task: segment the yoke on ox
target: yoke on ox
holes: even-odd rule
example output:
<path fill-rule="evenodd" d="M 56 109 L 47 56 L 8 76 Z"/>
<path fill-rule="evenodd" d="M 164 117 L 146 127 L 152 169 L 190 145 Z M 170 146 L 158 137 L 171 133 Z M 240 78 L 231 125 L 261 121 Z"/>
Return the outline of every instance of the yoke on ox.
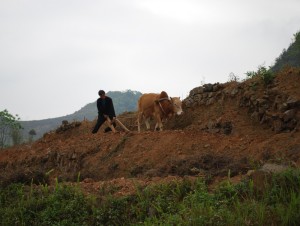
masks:
<path fill-rule="evenodd" d="M 182 109 L 182 104 L 180 98 L 181 97 L 177 97 L 169 98 L 167 92 L 163 91 L 159 94 L 153 93 L 143 94 L 138 101 L 138 132 L 140 132 L 140 124 L 143 118 L 145 121 L 145 123 L 148 131 L 150 128 L 150 124 L 149 122 L 150 118 L 154 118 L 156 121 L 155 130 L 159 129 L 161 132 L 163 127 L 162 122 L 162 120 L 171 117 L 176 114 L 179 115 L 183 112 Z"/>

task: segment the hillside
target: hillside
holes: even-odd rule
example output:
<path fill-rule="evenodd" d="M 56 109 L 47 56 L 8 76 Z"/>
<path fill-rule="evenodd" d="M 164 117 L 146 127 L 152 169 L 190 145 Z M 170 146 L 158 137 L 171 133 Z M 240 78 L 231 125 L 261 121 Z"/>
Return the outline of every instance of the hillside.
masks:
<path fill-rule="evenodd" d="M 81 185 L 87 193 L 97 193 L 105 183 L 113 184 L 116 188 L 114 193 L 120 195 L 134 191 L 134 180 L 142 184 L 156 183 L 159 181 L 185 177 L 204 177 L 212 183 L 221 180 L 229 174 L 238 181 L 250 170 L 258 167 L 265 163 L 277 163 L 300 168 L 300 136 L 299 132 L 300 106 L 300 68 L 286 68 L 277 74 L 271 84 L 265 85 L 262 79 L 257 76 L 240 83 L 234 81 L 222 84 L 207 84 L 203 86 L 196 86 L 184 101 L 184 114 L 167 121 L 162 132 L 144 131 L 137 133 L 136 112 L 122 114 L 118 117 L 132 132 L 125 132 L 119 127 L 117 133 L 103 133 L 103 128 L 96 134 L 89 133 L 94 123 L 86 120 L 60 127 L 56 132 L 47 133 L 40 139 L 30 145 L 22 145 L 6 149 L 0 153 L 0 167 L 3 172 L 0 176 L 0 184 L 4 186 L 13 182 L 31 183 L 33 177 L 33 183 L 54 183 L 56 177 L 61 181 L 76 182 L 80 174 Z"/>
<path fill-rule="evenodd" d="M 271 68 L 272 71 L 277 72 L 279 71 L 286 66 L 300 67 L 300 32 L 296 32 L 298 33 L 294 34 L 294 39 L 287 49 L 284 49 L 280 56 L 275 60 L 275 63 Z"/>
<path fill-rule="evenodd" d="M 41 120 L 25 121 L 21 121 L 22 126 L 24 129 L 22 130 L 25 140 L 28 136 L 28 132 L 32 129 L 36 130 L 37 135 L 33 138 L 37 139 L 43 136 L 44 133 L 54 130 L 61 125 L 62 121 L 65 120 L 72 122 L 73 121 L 81 121 L 85 119 L 92 121 L 97 117 L 97 113 L 96 100 L 94 102 L 87 104 L 79 110 L 71 114 L 64 116 L 60 117 Z M 137 91 L 125 90 L 127 91 L 111 91 L 107 92 L 107 95 L 113 98 L 115 110 L 117 115 L 127 111 L 129 112 L 138 110 L 136 104 L 138 99 L 141 95 L 141 93 Z M 97 99 L 97 97 L 94 98 Z"/>

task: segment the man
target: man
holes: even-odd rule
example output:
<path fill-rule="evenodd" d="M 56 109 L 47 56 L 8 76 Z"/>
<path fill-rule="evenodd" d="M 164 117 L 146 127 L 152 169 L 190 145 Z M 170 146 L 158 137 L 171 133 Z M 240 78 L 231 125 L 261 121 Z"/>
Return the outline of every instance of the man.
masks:
<path fill-rule="evenodd" d="M 110 121 L 111 120 L 114 121 L 115 116 L 116 117 L 112 99 L 109 97 L 105 95 L 105 91 L 104 90 L 100 90 L 97 94 L 101 97 L 97 99 L 98 118 L 98 119 L 96 124 L 92 132 L 93 134 L 97 133 L 102 124 L 106 121 L 109 116 Z M 112 130 L 110 129 L 112 128 L 108 127 L 104 130 L 104 132 L 108 132 Z M 117 125 L 113 122 L 113 126 L 115 127 Z"/>

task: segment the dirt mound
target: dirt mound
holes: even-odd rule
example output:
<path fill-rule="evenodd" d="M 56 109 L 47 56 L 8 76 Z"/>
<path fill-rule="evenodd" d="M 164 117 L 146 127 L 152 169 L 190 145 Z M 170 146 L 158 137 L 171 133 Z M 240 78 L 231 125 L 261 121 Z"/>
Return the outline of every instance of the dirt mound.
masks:
<path fill-rule="evenodd" d="M 11 182 L 34 183 L 52 183 L 56 180 L 71 182 L 81 181 L 82 187 L 88 192 L 96 192 L 109 184 L 116 184 L 115 194 L 127 194 L 134 190 L 134 184 L 137 182 L 143 186 L 165 180 L 180 179 L 186 177 L 205 177 L 209 182 L 229 175 L 240 177 L 250 169 L 256 168 L 266 162 L 274 162 L 296 167 L 300 167 L 300 136 L 298 131 L 300 100 L 300 70 L 289 68 L 277 75 L 272 84 L 266 87 L 260 78 L 254 78 L 241 83 L 235 82 L 230 82 L 223 84 L 207 84 L 191 90 L 190 94 L 184 101 L 184 114 L 164 122 L 164 131 L 160 132 L 148 131 L 137 133 L 136 112 L 128 112 L 118 116 L 119 120 L 123 122 L 132 132 L 126 132 L 117 126 L 118 133 L 104 133 L 102 127 L 97 134 L 92 134 L 91 131 L 95 122 L 86 121 L 70 124 L 64 121 L 62 126 L 55 131 L 46 134 L 39 140 L 31 144 L 26 144 L 6 149 L 0 152 L 0 168 L 3 173 L 0 176 L 0 182 L 3 187 Z"/>

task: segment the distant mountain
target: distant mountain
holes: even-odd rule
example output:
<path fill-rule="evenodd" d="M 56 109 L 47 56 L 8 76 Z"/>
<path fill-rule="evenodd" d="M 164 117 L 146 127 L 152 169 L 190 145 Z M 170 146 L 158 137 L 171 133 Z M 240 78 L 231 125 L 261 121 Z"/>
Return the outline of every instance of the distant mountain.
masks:
<path fill-rule="evenodd" d="M 300 67 L 300 32 L 296 32 L 298 33 L 294 34 L 294 40 L 290 45 L 287 50 L 285 48 L 279 57 L 275 60 L 275 64 L 271 67 L 271 69 L 273 72 L 277 72 L 281 70 L 283 67 L 288 66 L 296 67 Z"/>
<path fill-rule="evenodd" d="M 72 114 L 60 117 L 41 120 L 25 121 L 21 121 L 21 124 L 24 129 L 22 131 L 24 140 L 27 140 L 29 131 L 33 129 L 35 130 L 37 135 L 33 138 L 36 139 L 42 137 L 44 133 L 48 132 L 55 129 L 60 126 L 63 120 L 72 121 L 81 121 L 85 119 L 92 121 L 97 118 L 97 113 L 98 115 L 96 104 L 96 99 L 95 101 L 86 105 L 77 111 Z M 125 91 L 110 91 L 105 94 L 113 99 L 114 107 L 117 115 L 118 115 L 124 112 L 129 112 L 137 110 L 137 102 L 142 93 L 138 91 L 127 90 Z"/>

